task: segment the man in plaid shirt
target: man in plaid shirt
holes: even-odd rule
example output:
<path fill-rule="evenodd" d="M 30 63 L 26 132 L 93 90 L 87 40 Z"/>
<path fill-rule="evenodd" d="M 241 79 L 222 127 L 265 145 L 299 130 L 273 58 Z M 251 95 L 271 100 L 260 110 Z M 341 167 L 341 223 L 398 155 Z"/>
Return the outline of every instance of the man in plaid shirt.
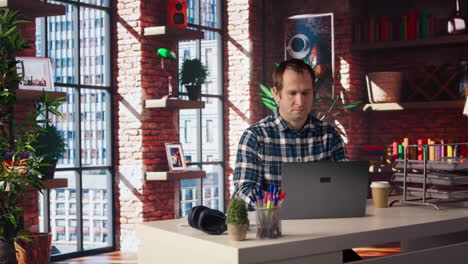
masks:
<path fill-rule="evenodd" d="M 233 179 L 235 190 L 234 195 L 243 199 L 246 203 L 250 203 L 249 196 L 255 197 L 251 192 L 260 184 L 263 190 L 268 190 L 268 185 L 274 185 L 280 187 L 282 163 L 289 162 L 311 162 L 323 160 L 339 161 L 348 160 L 344 143 L 338 132 L 330 125 L 319 120 L 311 113 L 313 104 L 315 75 L 311 67 L 301 60 L 292 59 L 283 62 L 276 68 L 273 75 L 274 85 L 272 90 L 278 106 L 274 114 L 267 117 L 247 129 L 243 134 L 240 140 L 236 157 L 236 166 Z"/>
<path fill-rule="evenodd" d="M 275 99 L 278 103 L 278 107 L 273 115 L 267 117 L 247 129 L 243 134 L 240 140 L 236 157 L 236 166 L 234 174 L 235 196 L 241 197 L 247 204 L 250 202 L 249 197 L 257 186 L 261 185 L 263 190 L 267 190 L 268 185 L 274 185 L 280 187 L 282 163 L 287 162 L 311 162 L 323 160 L 338 161 L 344 161 L 348 160 L 344 143 L 338 132 L 330 125 L 322 122 L 311 114 L 314 95 L 314 82 L 315 76 L 313 70 L 304 61 L 295 59 L 282 62 L 275 70 L 273 76 L 274 83 L 273 92 Z M 342 256 L 344 262 L 361 260 L 360 256 L 351 249 L 345 249 Z"/>

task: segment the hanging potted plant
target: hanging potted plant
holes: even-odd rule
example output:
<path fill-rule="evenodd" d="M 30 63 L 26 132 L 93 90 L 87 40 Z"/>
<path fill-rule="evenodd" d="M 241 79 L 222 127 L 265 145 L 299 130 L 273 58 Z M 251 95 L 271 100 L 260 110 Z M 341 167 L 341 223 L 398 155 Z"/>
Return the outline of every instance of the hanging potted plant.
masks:
<path fill-rule="evenodd" d="M 53 179 L 58 159 L 62 158 L 65 150 L 65 141 L 62 132 L 57 129 L 54 125 L 46 125 L 46 127 L 39 130 L 37 139 L 32 143 L 32 147 L 36 150 L 36 155 L 42 156 L 42 162 L 43 162 L 38 170 L 42 175 L 42 179 Z"/>
<path fill-rule="evenodd" d="M 42 175 L 42 179 L 52 179 L 54 175 L 58 159 L 62 158 L 66 149 L 66 145 L 63 133 L 57 129 L 57 127 L 49 123 L 49 115 L 62 116 L 58 109 L 63 98 L 51 98 L 50 93 L 44 92 L 34 104 L 37 113 L 44 113 L 43 119 L 48 121 L 44 123 L 45 127 L 39 127 L 36 140 L 31 144 L 35 151 L 36 155 L 41 156 L 43 162 L 38 170 Z"/>
<path fill-rule="evenodd" d="M 181 69 L 179 75 L 179 80 L 181 85 L 184 85 L 187 91 L 189 99 L 195 101 L 199 101 L 201 97 L 201 85 L 204 84 L 208 74 L 207 68 L 203 65 L 199 59 L 195 58 L 193 59 L 185 59 L 182 63 Z"/>

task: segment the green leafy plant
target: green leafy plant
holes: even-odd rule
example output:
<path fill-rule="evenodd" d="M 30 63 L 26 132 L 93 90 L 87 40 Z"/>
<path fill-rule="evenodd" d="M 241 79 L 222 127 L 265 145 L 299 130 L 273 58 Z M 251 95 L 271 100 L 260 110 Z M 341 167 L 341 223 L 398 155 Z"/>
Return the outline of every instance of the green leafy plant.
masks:
<path fill-rule="evenodd" d="M 187 86 L 192 85 L 200 85 L 204 83 L 207 77 L 208 73 L 208 72 L 207 68 L 203 65 L 199 59 L 195 58 L 193 59 L 184 59 L 182 63 L 181 69 L 179 74 L 179 78 L 180 84 Z"/>
<path fill-rule="evenodd" d="M 343 110 L 350 109 L 357 107 L 362 104 L 362 101 L 357 101 L 343 106 L 337 107 L 337 104 L 342 97 L 338 96 L 332 99 L 315 98 L 315 102 L 328 103 L 329 105 L 326 112 L 318 111 L 316 112 L 316 116 L 319 120 L 324 121 L 328 118 L 332 118 L 340 114 Z M 260 95 L 262 103 L 269 109 L 273 112 L 275 111 L 278 105 L 275 99 L 271 88 L 268 87 L 263 84 L 258 84 L 262 92 Z M 315 86 L 314 94 L 318 93 L 319 86 Z M 315 66 L 310 64 L 307 60 L 303 60 L 313 68 Z M 280 65 L 276 62 L 275 65 L 277 67 Z"/>
<path fill-rule="evenodd" d="M 51 125 L 39 130 L 37 139 L 32 143 L 32 147 L 34 148 L 37 155 L 42 156 L 44 161 L 50 161 L 57 160 L 63 157 L 63 154 L 66 149 L 66 145 L 64 140 L 63 133 L 54 126 Z"/>
<path fill-rule="evenodd" d="M 19 19 L 17 11 L 12 11 L 7 8 L 0 8 L 0 91 L 11 90 L 21 81 L 21 76 L 17 76 L 16 72 L 17 68 L 18 62 L 14 57 L 15 53 L 28 47 L 28 42 L 29 40 L 21 38 L 21 32 L 18 27 L 22 23 L 27 23 L 28 21 Z"/>
<path fill-rule="evenodd" d="M 247 208 L 244 201 L 239 198 L 235 198 L 230 201 L 227 211 L 226 224 L 237 225 L 244 225 L 249 223 L 248 218 Z"/>
<path fill-rule="evenodd" d="M 328 100 L 329 104 L 328 108 L 326 112 L 318 111 L 316 112 L 316 116 L 319 120 L 324 121 L 330 117 L 334 117 L 340 114 L 342 110 L 349 109 L 357 107 L 362 104 L 362 101 L 357 101 L 350 104 L 339 107 L 336 107 L 337 103 L 342 97 L 338 96 L 329 100 L 322 99 L 319 101 L 326 103 Z M 258 84 L 262 91 L 262 93 L 260 94 L 262 102 L 265 106 L 273 112 L 275 111 L 278 105 L 274 98 L 273 93 L 271 89 L 262 84 Z"/>
<path fill-rule="evenodd" d="M 49 162 L 55 161 L 63 157 L 63 154 L 66 149 L 66 145 L 63 133 L 56 128 L 55 126 L 50 124 L 49 119 L 49 115 L 62 116 L 58 109 L 64 97 L 53 98 L 50 93 L 44 92 L 34 104 L 36 112 L 42 114 L 41 118 L 45 121 L 45 127 L 38 128 L 38 134 L 36 140 L 31 143 L 37 155 L 42 156 L 44 161 Z"/>
<path fill-rule="evenodd" d="M 37 111 L 32 111 L 19 121 L 14 117 L 13 111 L 17 101 L 16 93 L 17 85 L 22 80 L 22 76 L 17 74 L 17 66 L 19 62 L 14 58 L 17 53 L 27 47 L 28 40 L 21 38 L 21 32 L 18 26 L 28 21 L 19 19 L 18 13 L 7 8 L 0 8 L 0 160 L 0 241 L 9 251 L 6 255 L 0 256 L 0 263 L 11 263 L 14 259 L 15 252 L 14 245 L 15 240 L 33 241 L 29 238 L 24 236 L 28 234 L 28 230 L 24 228 L 23 221 L 24 210 L 21 206 L 30 199 L 27 194 L 35 190 L 41 192 L 43 186 L 39 178 L 40 173 L 36 170 L 41 166 L 42 157 L 37 155 L 32 143 L 36 141 L 40 130 L 49 120 L 45 118 L 38 118 L 47 113 L 54 113 L 57 109 L 50 105 L 43 107 Z"/>

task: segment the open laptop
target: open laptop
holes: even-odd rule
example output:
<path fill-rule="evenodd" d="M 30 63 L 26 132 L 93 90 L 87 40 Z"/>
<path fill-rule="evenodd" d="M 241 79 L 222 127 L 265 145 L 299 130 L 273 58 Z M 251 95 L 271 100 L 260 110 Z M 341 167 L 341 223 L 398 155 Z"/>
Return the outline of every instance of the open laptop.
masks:
<path fill-rule="evenodd" d="M 283 163 L 282 168 L 282 192 L 288 192 L 281 206 L 280 211 L 281 219 L 304 219 L 327 218 L 358 217 L 365 216 L 366 202 L 368 191 L 369 165 L 369 161 L 355 161 L 339 162 L 322 161 L 310 163 Z"/>

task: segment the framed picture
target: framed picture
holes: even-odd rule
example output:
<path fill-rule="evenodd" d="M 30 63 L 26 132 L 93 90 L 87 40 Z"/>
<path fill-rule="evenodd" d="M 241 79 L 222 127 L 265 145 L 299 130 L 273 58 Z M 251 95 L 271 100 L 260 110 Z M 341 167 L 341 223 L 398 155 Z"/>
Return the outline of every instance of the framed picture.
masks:
<path fill-rule="evenodd" d="M 172 171 L 183 171 L 187 170 L 187 168 L 184 154 L 182 149 L 182 145 L 179 143 L 167 143 L 166 145 L 165 143 L 166 150 L 167 160 L 168 158 L 169 169 Z"/>
<path fill-rule="evenodd" d="M 294 58 L 304 60 L 313 68 L 316 76 L 314 90 L 316 99 L 329 99 L 334 97 L 333 87 L 334 71 L 334 42 L 333 13 L 327 13 L 325 14 L 316 14 L 298 15 L 290 17 L 286 20 L 285 39 L 285 59 L 289 59 Z"/>
<path fill-rule="evenodd" d="M 54 86 L 52 72 L 51 62 L 50 58 L 40 57 L 15 57 L 19 62 L 17 71 L 18 75 L 25 80 L 19 84 L 19 89 L 39 90 L 52 91 L 54 90 Z"/>

